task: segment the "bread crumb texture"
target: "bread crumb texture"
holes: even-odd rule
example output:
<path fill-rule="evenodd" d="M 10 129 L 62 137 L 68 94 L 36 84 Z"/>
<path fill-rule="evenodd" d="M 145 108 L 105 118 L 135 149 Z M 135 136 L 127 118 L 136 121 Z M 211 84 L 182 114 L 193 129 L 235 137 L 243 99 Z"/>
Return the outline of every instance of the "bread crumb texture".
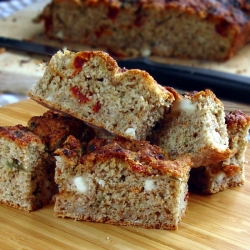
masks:
<path fill-rule="evenodd" d="M 188 93 L 184 96 L 180 96 L 176 99 L 171 107 L 170 113 L 166 115 L 157 129 L 153 130 L 149 139 L 153 143 L 165 149 L 173 159 L 183 154 L 189 154 L 191 157 L 195 167 L 197 167 L 221 161 L 229 157 L 234 153 L 229 148 L 228 142 L 229 144 L 227 129 L 225 122 L 224 106 L 209 89 L 204 91 Z"/>
<path fill-rule="evenodd" d="M 45 204 L 48 203 L 51 198 L 51 189 L 52 187 L 50 182 L 46 177 L 48 176 L 45 172 L 48 166 L 46 166 L 45 161 L 47 155 L 45 151 L 45 147 L 40 138 L 32 133 L 25 127 L 19 125 L 11 127 L 0 127 L 0 202 L 27 211 L 33 211 L 41 207 Z"/>
<path fill-rule="evenodd" d="M 166 111 L 174 100 L 173 94 L 155 82 L 155 81 L 147 72 L 136 69 L 128 70 L 119 68 L 116 61 L 107 54 L 99 51 L 89 52 L 80 52 L 76 53 L 65 50 L 63 52 L 59 51 L 50 61 L 44 75 L 41 79 L 32 89 L 28 94 L 31 98 L 51 108 L 65 112 L 92 125 L 103 128 L 112 133 L 130 139 L 145 139 L 149 132 L 159 119 L 161 119 Z"/>
<path fill-rule="evenodd" d="M 187 188 L 187 183 L 191 162 L 190 157 L 186 156 L 173 161 L 169 160 L 165 152 L 157 146 L 153 146 L 145 141 L 129 141 L 121 138 L 111 139 L 95 139 L 89 143 L 86 154 L 81 154 L 78 149 L 71 145 L 76 145 L 74 137 L 69 136 L 65 147 L 56 151 L 56 172 L 55 179 L 59 186 L 59 193 L 56 197 L 55 212 L 58 217 L 67 217 L 79 220 L 102 222 L 117 225 L 130 225 L 148 228 L 176 229 L 186 210 L 188 197 Z"/>

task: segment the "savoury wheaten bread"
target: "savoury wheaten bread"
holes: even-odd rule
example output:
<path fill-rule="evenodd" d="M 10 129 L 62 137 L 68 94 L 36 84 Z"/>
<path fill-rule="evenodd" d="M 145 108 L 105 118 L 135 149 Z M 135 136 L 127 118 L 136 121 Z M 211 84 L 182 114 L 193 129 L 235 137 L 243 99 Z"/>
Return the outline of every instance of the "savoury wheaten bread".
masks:
<path fill-rule="evenodd" d="M 171 107 L 170 113 L 166 114 L 164 118 L 156 129 L 152 130 L 152 134 L 149 138 L 152 142 L 166 150 L 171 158 L 175 159 L 183 154 L 189 154 L 194 164 L 193 167 L 199 167 L 224 160 L 231 156 L 233 152 L 228 147 L 228 137 L 225 119 L 224 107 L 220 100 L 218 100 L 213 92 L 209 90 L 204 91 L 188 93 L 182 96 L 175 93 L 176 99 Z"/>
<path fill-rule="evenodd" d="M 210 60 L 225 60 L 229 58 L 250 40 L 250 14 L 249 1 L 243 0 L 201 0 L 197 1 L 189 0 L 170 0 L 166 1 L 154 0 L 59 0 L 53 0 L 46 6 L 40 18 L 44 21 L 45 32 L 48 37 L 62 41 L 76 42 L 97 47 L 101 47 L 105 50 L 117 56 L 144 56 L 155 55 L 169 57 L 196 58 Z"/>
<path fill-rule="evenodd" d="M 59 192 L 56 197 L 55 210 L 56 216 L 70 218 L 78 220 L 107 223 L 117 225 L 137 226 L 147 228 L 176 229 L 187 208 L 188 190 L 187 182 L 188 180 L 191 162 L 189 156 L 184 156 L 174 161 L 168 160 L 167 154 L 163 150 L 156 146 L 151 145 L 145 141 L 129 141 L 121 138 L 107 139 L 95 139 L 89 143 L 86 154 L 82 154 L 80 142 L 76 140 L 73 136 L 69 136 L 63 148 L 56 151 L 56 169 L 55 180 L 59 187 Z"/>
<path fill-rule="evenodd" d="M 57 186 L 54 181 L 54 170 L 47 162 L 48 155 L 45 149 L 45 145 L 40 138 L 21 125 L 6 127 L 0 127 L 0 202 L 7 205 L 27 211 L 33 211 L 40 208 L 44 205 L 49 203 L 54 195 L 57 191 Z"/>
<path fill-rule="evenodd" d="M 90 125 L 105 129 L 111 133 L 131 139 L 135 139 L 139 140 L 144 139 L 155 124 L 163 115 L 172 103 L 174 99 L 173 95 L 167 90 L 155 82 L 155 81 L 147 72 L 135 69 L 131 70 L 122 69 L 117 65 L 116 61 L 107 54 L 101 51 L 89 52 L 80 52 L 76 53 L 66 50 L 62 52 L 60 51 L 52 57 L 42 78 L 33 87 L 29 93 L 29 96 L 36 101 L 44 105 L 71 115 L 82 120 Z"/>
<path fill-rule="evenodd" d="M 5 127 L 0 127 L 0 202 L 27 211 L 33 211 L 38 209 L 49 202 L 53 202 L 53 197 L 58 190 L 57 185 L 54 180 L 55 166 L 54 150 L 62 146 L 68 135 L 74 135 L 81 140 L 83 148 L 88 141 L 94 137 L 94 133 L 92 129 L 87 127 L 82 121 L 53 112 L 49 110 L 41 116 L 33 116 L 28 122 L 28 128 L 20 125 Z"/>
<path fill-rule="evenodd" d="M 213 194 L 223 190 L 231 187 L 242 186 L 245 180 L 245 153 L 247 146 L 248 142 L 247 138 L 250 125 L 250 117 L 239 110 L 237 110 L 226 115 L 226 121 L 229 138 L 229 149 L 237 151 L 231 157 L 223 161 L 205 166 L 203 166 L 191 170 L 189 184 L 193 187 L 197 188 L 201 192 L 209 194 Z"/>

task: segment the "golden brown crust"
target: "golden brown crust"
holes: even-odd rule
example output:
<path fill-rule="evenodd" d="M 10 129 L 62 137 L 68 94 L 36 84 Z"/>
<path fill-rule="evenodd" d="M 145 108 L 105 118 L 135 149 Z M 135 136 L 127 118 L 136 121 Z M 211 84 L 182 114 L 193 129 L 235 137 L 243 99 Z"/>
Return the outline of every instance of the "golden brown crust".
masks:
<path fill-rule="evenodd" d="M 0 127 L 0 137 L 4 137 L 9 140 L 13 141 L 21 147 L 24 147 L 30 143 L 34 142 L 38 143 L 42 143 L 42 142 L 39 137 L 32 133 L 28 128 L 23 126 L 24 125 L 15 125 L 17 126 L 12 126 Z"/>
<path fill-rule="evenodd" d="M 166 89 L 171 93 L 173 94 L 175 100 L 181 99 L 182 97 L 173 87 L 167 86 L 164 88 Z"/>
<path fill-rule="evenodd" d="M 184 97 L 185 97 L 193 101 L 194 102 L 196 102 L 200 100 L 198 99 L 205 98 L 212 98 L 210 99 L 214 101 L 214 102 L 218 104 L 223 105 L 223 104 L 210 89 L 206 89 L 202 91 L 198 91 L 186 92 L 184 93 Z"/>
<path fill-rule="evenodd" d="M 81 140 L 82 139 L 88 141 L 94 137 L 94 131 L 88 127 L 81 121 L 72 117 L 66 116 L 56 112 L 49 110 L 41 116 L 35 116 L 31 118 L 28 122 L 28 126 L 31 131 L 35 134 L 40 137 L 43 142 L 45 143 L 48 148 L 49 152 L 53 152 L 56 149 L 62 146 L 64 141 L 66 140 L 67 136 L 72 135 Z"/>
<path fill-rule="evenodd" d="M 210 164 L 214 162 L 216 163 L 231 157 L 231 156 L 235 154 L 236 150 L 231 150 L 228 148 L 225 150 L 220 150 L 216 148 L 206 147 L 205 147 L 200 150 L 190 155 L 195 167 L 204 166 Z"/>
<path fill-rule="evenodd" d="M 161 149 L 160 147 L 153 145 L 146 141 L 129 141 L 125 139 L 121 138 L 115 138 L 113 139 L 95 139 L 90 142 L 87 147 L 87 154 L 83 155 L 79 161 L 83 163 L 84 162 L 94 162 L 99 160 L 104 161 L 113 158 L 122 159 L 128 162 L 131 169 L 136 172 L 147 175 L 155 174 L 156 171 L 162 174 L 168 174 L 176 178 L 183 177 L 186 172 L 189 171 L 190 167 L 192 164 L 190 157 L 187 155 L 180 157 L 173 161 L 168 158 L 167 152 Z M 62 150 L 60 149 L 55 152 L 57 154 L 63 154 L 70 160 L 80 153 L 76 154 L 75 151 L 79 151 L 79 144 L 76 143 L 73 137 L 69 136 L 65 143 L 66 147 Z"/>
<path fill-rule="evenodd" d="M 150 8 L 155 7 L 169 9 L 178 9 L 182 12 L 186 12 L 192 14 L 198 14 L 201 18 L 206 18 L 210 16 L 213 16 L 218 19 L 225 19 L 232 23 L 241 23 L 243 24 L 249 20 L 248 12 L 249 10 L 249 3 L 245 0 L 235 0 L 237 1 L 229 0 L 200 0 L 196 1 L 190 0 L 138 0 L 134 1 L 124 0 L 54 0 L 52 4 L 54 3 L 58 4 L 65 3 L 73 3 L 79 6 L 86 4 L 87 5 L 95 6 L 103 4 L 107 5 L 115 9 L 115 8 L 120 9 L 121 7 L 132 6 L 142 6 L 145 8 Z"/>
<path fill-rule="evenodd" d="M 228 129 L 232 130 L 233 128 L 237 128 L 236 129 L 240 127 L 244 128 L 249 126 L 250 124 L 250 116 L 244 113 L 240 110 L 236 110 L 226 115 L 225 120 L 225 121 L 227 125 Z"/>

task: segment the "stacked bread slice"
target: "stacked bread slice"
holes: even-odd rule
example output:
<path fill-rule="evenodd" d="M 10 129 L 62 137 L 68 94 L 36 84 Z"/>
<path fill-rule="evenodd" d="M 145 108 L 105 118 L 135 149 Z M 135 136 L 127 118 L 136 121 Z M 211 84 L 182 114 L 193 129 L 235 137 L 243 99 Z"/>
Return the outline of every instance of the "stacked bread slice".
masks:
<path fill-rule="evenodd" d="M 190 156 L 185 156 L 175 161 L 171 161 L 164 150 L 145 141 L 151 130 L 169 109 L 174 99 L 174 95 L 169 91 L 161 86 L 145 71 L 137 70 L 127 70 L 119 68 L 116 62 L 107 54 L 103 52 L 84 52 L 74 53 L 67 50 L 56 54 L 51 60 L 43 77 L 33 88 L 30 92 L 31 98 L 49 107 L 71 115 L 80 119 L 97 130 L 99 137 L 106 137 L 105 141 L 94 141 L 87 148 L 85 155 L 71 144 L 76 145 L 75 139 L 66 142 L 65 147 L 56 151 L 57 166 L 55 180 L 59 187 L 59 193 L 56 198 L 55 211 L 58 216 L 67 217 L 83 220 L 98 221 L 120 225 L 137 225 L 148 228 L 161 228 L 168 229 L 177 228 L 179 222 L 186 211 L 187 199 L 187 184 L 191 163 Z M 113 139 L 121 136 L 123 140 Z"/>
<path fill-rule="evenodd" d="M 28 122 L 26 127 L 21 125 L 0 127 L 0 201 L 1 203 L 27 211 L 34 211 L 51 202 L 54 196 L 58 191 L 58 187 L 54 180 L 55 166 L 54 150 L 59 147 L 62 147 L 65 140 L 69 135 L 73 135 L 80 139 L 84 138 L 84 141 L 89 140 L 86 138 L 91 138 L 91 128 L 87 127 L 82 121 L 69 117 L 64 116 L 48 110 L 44 115 L 31 118 Z"/>
<path fill-rule="evenodd" d="M 247 146 L 247 137 L 250 126 L 250 117 L 241 111 L 237 110 L 225 115 L 223 103 L 209 90 L 187 93 L 182 96 L 175 92 L 175 100 L 171 107 L 170 111 L 160 123 L 158 127 L 154 129 L 148 139 L 153 143 L 168 151 L 169 155 L 173 159 L 187 153 L 190 155 L 193 163 L 190 174 L 189 185 L 206 194 L 216 193 L 230 187 L 242 186 L 245 179 L 244 169 L 245 161 L 245 153 Z"/>
<path fill-rule="evenodd" d="M 237 158 L 241 169 L 240 178 L 235 178 L 236 183 L 241 183 L 244 175 L 244 151 L 246 147 L 245 139 L 250 123 L 249 117 L 244 114 L 245 121 L 239 132 L 236 120 L 232 120 L 231 124 L 234 129 L 230 129 L 229 122 L 225 122 L 224 106 L 210 90 L 188 93 L 182 96 L 170 87 L 161 87 L 146 71 L 121 69 L 109 55 L 100 51 L 74 53 L 64 49 L 53 56 L 47 67 L 43 77 L 34 85 L 29 94 L 32 99 L 54 111 L 44 116 L 52 118 L 59 115 L 55 110 L 65 114 L 59 116 L 70 124 L 71 119 L 80 123 L 60 136 L 61 126 L 59 122 L 50 125 L 44 117 L 38 119 L 40 125 L 37 129 L 37 118 L 33 118 L 29 123 L 29 130 L 51 149 L 49 154 L 56 164 L 55 173 L 55 182 L 58 186 L 55 203 L 55 212 L 58 217 L 67 217 L 79 220 L 102 222 L 117 225 L 130 225 L 148 228 L 176 229 L 187 209 L 188 193 L 188 184 L 190 173 L 194 182 L 198 177 L 193 174 L 193 169 L 198 170 L 203 166 L 210 166 L 223 162 L 223 169 L 226 162 Z M 236 147 L 234 143 L 237 133 L 241 134 L 236 144 L 242 146 Z M 240 175 L 233 170 L 227 168 L 231 175 Z M 48 123 L 47 127 L 42 124 Z M 233 185 L 223 185 L 228 187 Z"/>
<path fill-rule="evenodd" d="M 175 158 L 183 154 L 187 153 L 191 156 L 193 163 L 193 167 L 197 167 L 220 161 L 229 157 L 230 157 L 233 152 L 229 149 L 229 145 L 227 129 L 225 122 L 225 118 L 224 107 L 221 101 L 216 98 L 215 94 L 208 90 L 198 92 L 188 93 L 182 96 L 175 93 L 176 98 L 171 107 L 170 111 L 160 122 L 160 124 L 157 129 L 153 130 L 149 139 L 154 143 L 167 150 L 172 158 Z"/>
<path fill-rule="evenodd" d="M 82 155 L 81 148 L 81 144 L 73 137 L 69 137 L 65 143 L 65 147 L 56 151 L 56 157 L 57 163 L 55 179 L 59 187 L 59 193 L 56 197 L 55 210 L 56 215 L 60 217 L 68 217 L 72 219 L 107 223 L 117 225 L 131 225 L 147 228 L 176 229 L 186 210 L 188 198 L 188 188 L 187 183 L 189 176 L 191 161 L 189 156 L 182 156 L 174 161 L 170 160 L 162 149 L 145 141 L 130 141 L 121 138 L 99 139 L 92 140 L 89 144 L 86 153 Z"/>
<path fill-rule="evenodd" d="M 50 166 L 46 163 L 46 158 L 45 147 L 40 138 L 32 133 L 26 128 L 20 125 L 19 126 L 9 127 L 0 127 L 0 158 L 1 162 L 0 173 L 0 201 L 2 203 L 28 211 L 33 211 L 48 203 L 55 192 L 56 186 L 51 183 L 53 179 L 53 174 L 50 170 Z"/>

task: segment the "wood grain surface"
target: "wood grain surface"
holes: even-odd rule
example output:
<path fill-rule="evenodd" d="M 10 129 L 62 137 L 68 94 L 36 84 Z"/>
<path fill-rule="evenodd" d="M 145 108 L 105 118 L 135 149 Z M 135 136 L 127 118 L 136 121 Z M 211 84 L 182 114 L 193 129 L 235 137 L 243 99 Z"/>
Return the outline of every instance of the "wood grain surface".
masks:
<path fill-rule="evenodd" d="M 0 205 L 0 249 L 23 249 L 27 250 L 34 249 L 40 250 L 49 249 L 53 250 L 60 249 L 150 249 L 191 249 L 216 249 L 220 250 L 229 249 L 241 249 L 250 250 L 250 219 L 249 215 L 250 209 L 250 167 L 248 163 L 246 166 L 246 181 L 243 187 L 232 188 L 213 195 L 201 195 L 193 193 L 190 194 L 188 209 L 185 216 L 179 225 L 179 229 L 174 231 L 151 229 L 145 229 L 133 227 L 116 226 L 58 218 L 54 217 L 53 205 L 48 205 L 39 210 L 30 213 L 18 210 L 4 205 Z M 27 121 L 31 116 L 43 114 L 47 109 L 31 100 L 25 100 L 25 101 L 0 108 L 0 126 L 21 124 L 25 125 Z M 250 148 L 248 148 L 246 154 L 247 161 L 250 161 Z M 226 105 L 226 109 L 230 108 Z"/>

